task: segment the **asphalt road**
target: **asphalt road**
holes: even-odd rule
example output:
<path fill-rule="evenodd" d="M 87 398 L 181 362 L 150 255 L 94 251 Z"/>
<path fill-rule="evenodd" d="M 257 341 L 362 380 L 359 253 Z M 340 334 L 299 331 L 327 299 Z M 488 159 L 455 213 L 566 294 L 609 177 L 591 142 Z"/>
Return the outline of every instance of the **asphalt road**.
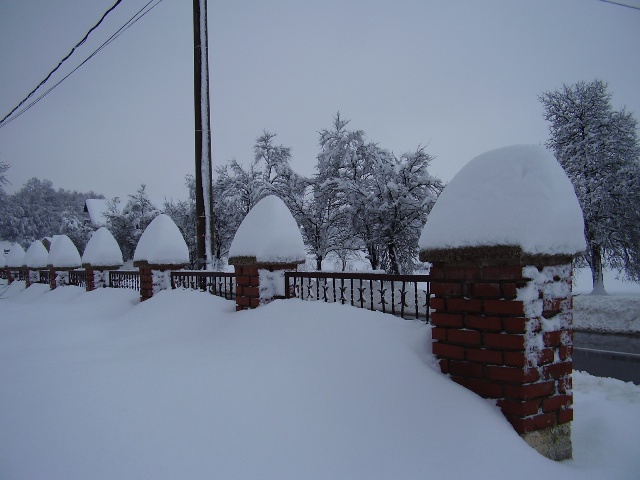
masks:
<path fill-rule="evenodd" d="M 640 386 L 640 337 L 635 336 L 578 332 L 574 332 L 574 348 L 573 357 L 574 369 L 584 371 L 597 376 L 616 378 L 625 381 L 630 381 Z"/>

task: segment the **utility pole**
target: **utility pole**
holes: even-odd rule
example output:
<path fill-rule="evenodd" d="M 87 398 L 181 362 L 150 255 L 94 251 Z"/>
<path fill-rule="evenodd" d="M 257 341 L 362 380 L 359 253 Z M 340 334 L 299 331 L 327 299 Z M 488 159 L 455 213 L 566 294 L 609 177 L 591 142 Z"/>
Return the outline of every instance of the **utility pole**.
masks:
<path fill-rule="evenodd" d="M 212 181 L 211 140 L 210 117 L 208 51 L 207 14 L 207 0 L 193 0 L 194 48 L 194 95 L 195 117 L 195 163 L 197 238 L 197 266 L 201 269 L 213 269 L 212 249 L 213 239 L 213 203 L 211 187 Z"/>

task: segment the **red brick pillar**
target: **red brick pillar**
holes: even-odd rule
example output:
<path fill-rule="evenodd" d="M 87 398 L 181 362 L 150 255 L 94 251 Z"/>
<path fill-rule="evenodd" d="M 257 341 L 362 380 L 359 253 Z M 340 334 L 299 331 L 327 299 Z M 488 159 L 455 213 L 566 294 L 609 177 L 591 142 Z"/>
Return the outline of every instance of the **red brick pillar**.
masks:
<path fill-rule="evenodd" d="M 152 270 L 150 266 L 146 265 L 147 266 L 139 266 L 140 280 L 140 296 L 141 302 L 152 298 L 153 294 L 153 274 Z"/>
<path fill-rule="evenodd" d="M 572 338 L 571 257 L 524 256 L 519 249 L 508 247 L 484 247 L 441 251 L 424 252 L 421 258 L 431 261 L 432 320 L 433 353 L 438 356 L 441 370 L 458 383 L 486 398 L 494 398 L 505 416 L 519 434 L 543 455 L 556 460 L 572 458 L 570 423 L 572 419 Z"/>
<path fill-rule="evenodd" d="M 27 267 L 24 268 L 25 284 L 26 288 L 28 288 L 31 284 L 31 269 L 30 269 Z"/>
<path fill-rule="evenodd" d="M 284 271 L 297 271 L 297 263 L 288 263 L 284 264 L 272 263 L 261 263 L 248 261 L 242 257 L 229 259 L 229 263 L 234 265 L 236 277 L 236 311 L 255 308 L 268 303 L 276 299 L 285 298 L 284 291 L 285 287 L 284 280 Z"/>
<path fill-rule="evenodd" d="M 53 267 L 49 267 L 49 278 L 50 290 L 52 290 L 56 288 L 56 269 Z"/>
<path fill-rule="evenodd" d="M 85 287 L 87 292 L 92 292 L 95 288 L 94 269 L 90 266 L 85 266 Z"/>

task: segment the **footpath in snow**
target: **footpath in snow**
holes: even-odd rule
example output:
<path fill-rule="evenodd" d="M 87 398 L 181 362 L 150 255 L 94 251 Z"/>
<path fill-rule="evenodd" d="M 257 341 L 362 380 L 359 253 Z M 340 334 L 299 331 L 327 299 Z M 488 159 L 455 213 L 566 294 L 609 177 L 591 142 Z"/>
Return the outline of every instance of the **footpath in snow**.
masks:
<path fill-rule="evenodd" d="M 7 479 L 177 479 L 427 479 L 637 479 L 640 471 L 640 388 L 629 383 L 574 372 L 573 460 L 557 463 L 543 457 L 523 442 L 492 403 L 455 384 L 439 372 L 431 352 L 430 326 L 340 305 L 283 300 L 252 311 L 236 312 L 234 303 L 204 293 L 180 290 L 166 291 L 141 304 L 136 291 L 103 289 L 88 293 L 74 286 L 52 290 L 37 284 L 25 290 L 20 283 L 0 289 L 0 478 Z"/>

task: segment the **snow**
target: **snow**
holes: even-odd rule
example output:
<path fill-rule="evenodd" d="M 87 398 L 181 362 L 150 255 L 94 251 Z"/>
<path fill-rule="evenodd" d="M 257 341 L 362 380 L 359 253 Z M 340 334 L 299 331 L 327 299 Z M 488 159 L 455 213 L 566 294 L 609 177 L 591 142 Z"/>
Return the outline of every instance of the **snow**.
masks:
<path fill-rule="evenodd" d="M 17 243 L 14 243 L 5 258 L 5 264 L 7 268 L 22 268 L 25 262 L 23 261 L 25 253 L 24 249 Z"/>
<path fill-rule="evenodd" d="M 76 268 L 81 267 L 81 258 L 77 249 L 69 237 L 65 235 L 55 235 L 53 239 L 48 256 L 47 262 L 49 266 L 60 268 Z"/>
<path fill-rule="evenodd" d="M 636 479 L 640 466 L 640 387 L 618 381 L 574 373 L 574 460 L 558 463 L 542 457 L 522 441 L 494 405 L 459 386 L 438 371 L 431 350 L 430 326 L 346 306 L 281 299 L 252 311 L 235 312 L 235 303 L 205 293 L 182 290 L 161 291 L 141 304 L 137 291 L 107 288 L 91 292 L 73 286 L 50 291 L 46 285 L 33 285 L 25 290 L 23 281 L 0 287 L 0 374 L 3 392 L 0 399 L 0 478 L 131 479 L 135 478 L 324 479 L 505 478 L 563 480 Z"/>
<path fill-rule="evenodd" d="M 640 294 L 628 294 L 602 295 L 578 295 L 573 297 L 573 316 L 574 328 L 577 330 L 610 333 L 619 333 L 640 335 Z"/>
<path fill-rule="evenodd" d="M 283 264 L 304 262 L 306 257 L 305 247 L 300 231 L 296 222 L 288 208 L 280 198 L 274 195 L 269 195 L 258 202 L 249 212 L 238 228 L 230 247 L 229 254 L 230 259 L 237 257 L 248 257 L 255 258 L 258 263 L 278 263 Z"/>
<path fill-rule="evenodd" d="M 136 247 L 134 254 L 134 263 L 139 262 L 145 262 L 151 265 L 184 265 L 189 263 L 189 254 L 187 245 L 179 229 L 170 217 L 165 214 L 160 214 L 149 224 L 141 236 Z"/>
<path fill-rule="evenodd" d="M 430 214 L 419 241 L 420 251 L 453 248 L 502 245 L 519 247 L 527 254 L 562 255 L 573 255 L 585 250 L 584 230 L 582 213 L 572 184 L 553 155 L 538 145 L 517 145 L 493 150 L 474 158 L 453 178 L 443 191 Z"/>
<path fill-rule="evenodd" d="M 104 199 L 87 199 L 85 202 L 85 209 L 89 216 L 92 223 L 97 226 L 102 226 L 106 225 L 106 214 L 108 211 L 108 200 Z"/>
<path fill-rule="evenodd" d="M 49 253 L 42 242 L 39 240 L 35 240 L 37 241 L 32 242 L 30 246 L 27 250 L 23 258 L 23 265 L 31 269 L 45 269 L 48 265 L 48 257 Z"/>
<path fill-rule="evenodd" d="M 94 232 L 86 245 L 82 260 L 82 265 L 90 265 L 95 267 L 100 266 L 123 266 L 123 258 L 121 250 L 116 240 L 109 230 L 105 227 L 101 227 Z"/>

